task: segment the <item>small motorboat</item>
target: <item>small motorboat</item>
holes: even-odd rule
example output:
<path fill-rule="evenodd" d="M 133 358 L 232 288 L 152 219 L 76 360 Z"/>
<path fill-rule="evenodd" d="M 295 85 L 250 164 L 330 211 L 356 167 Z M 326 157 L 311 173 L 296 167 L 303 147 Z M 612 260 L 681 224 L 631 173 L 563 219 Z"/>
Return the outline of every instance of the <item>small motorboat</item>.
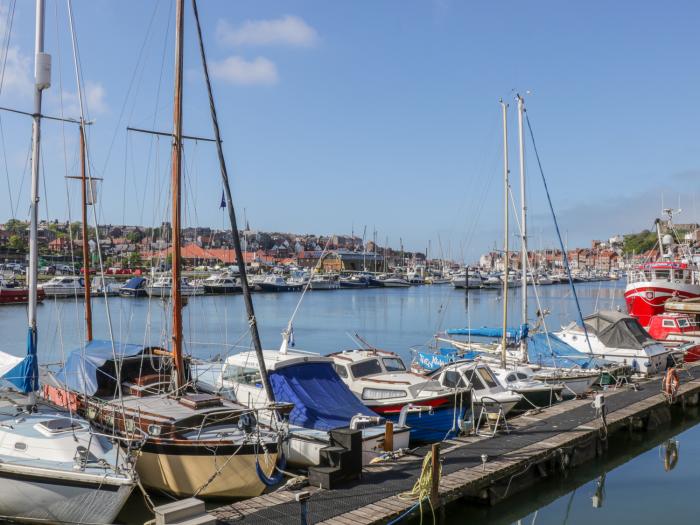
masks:
<path fill-rule="evenodd" d="M 378 279 L 383 287 L 391 287 L 406 288 L 411 286 L 410 282 L 404 278 L 397 275 L 385 275 L 378 278 Z"/>
<path fill-rule="evenodd" d="M 304 284 L 300 282 L 291 282 L 279 275 L 273 275 L 275 274 L 266 276 L 263 280 L 257 283 L 263 292 L 284 292 L 299 291 L 303 288 Z"/>
<path fill-rule="evenodd" d="M 367 288 L 370 284 L 370 280 L 367 276 L 363 275 L 352 275 L 350 276 L 340 277 L 340 288 Z"/>
<path fill-rule="evenodd" d="M 29 289 L 13 279 L 8 279 L 0 276 L 0 305 L 7 304 L 19 304 L 28 302 L 29 294 Z M 38 289 L 37 294 L 37 301 L 39 302 L 43 300 L 45 296 L 44 290 Z"/>
<path fill-rule="evenodd" d="M 172 284 L 172 277 L 168 276 L 161 276 L 156 279 L 150 284 L 146 286 L 147 294 L 151 297 L 169 298 L 171 294 Z M 180 292 L 182 296 L 190 296 L 203 295 L 205 292 L 203 286 L 193 284 L 184 278 L 181 278 Z"/>
<path fill-rule="evenodd" d="M 239 280 L 235 277 L 226 272 L 212 275 L 202 281 L 202 285 L 206 293 L 211 294 L 228 294 L 237 293 L 242 291 L 242 287 Z"/>
<path fill-rule="evenodd" d="M 143 297 L 147 295 L 147 291 L 146 289 L 148 282 L 146 278 L 142 277 L 131 277 L 124 285 L 119 288 L 119 295 L 123 297 Z"/>
<path fill-rule="evenodd" d="M 459 432 L 459 424 L 471 403 L 469 389 L 456 386 L 443 386 L 437 381 L 409 371 L 400 357 L 396 353 L 372 349 L 364 349 L 338 352 L 330 355 L 335 364 L 336 372 L 362 402 L 376 413 L 396 422 L 403 416 L 407 425 L 412 428 L 411 437 L 412 442 L 435 442 Z"/>
<path fill-rule="evenodd" d="M 83 277 L 77 276 L 56 276 L 45 283 L 39 285 L 39 289 L 48 297 L 63 297 L 84 296 L 85 292 L 85 281 Z"/>
<path fill-rule="evenodd" d="M 309 286 L 311 290 L 334 290 L 340 288 L 340 279 L 338 274 L 330 273 L 328 274 L 316 274 L 311 277 Z"/>

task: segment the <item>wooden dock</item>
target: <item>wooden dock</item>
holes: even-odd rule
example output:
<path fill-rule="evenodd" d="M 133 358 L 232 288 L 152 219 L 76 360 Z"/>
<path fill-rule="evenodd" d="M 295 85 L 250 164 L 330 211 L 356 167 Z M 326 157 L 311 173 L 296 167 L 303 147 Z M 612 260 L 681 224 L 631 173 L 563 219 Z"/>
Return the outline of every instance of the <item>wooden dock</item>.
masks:
<path fill-rule="evenodd" d="M 620 430 L 640 431 L 656 428 L 669 422 L 672 410 L 682 410 L 700 403 L 700 364 L 688 366 L 680 372 L 681 385 L 677 396 L 671 401 L 661 391 L 661 378 L 644 380 L 635 388 L 632 384 L 604 392 L 607 410 L 606 424 L 598 417 L 590 399 L 568 401 L 532 414 L 526 414 L 509 421 L 510 431 L 493 437 L 473 436 L 456 438 L 439 444 L 442 475 L 432 499 L 434 508 L 438 509 L 460 498 L 476 499 L 493 504 L 545 478 L 587 462 L 603 453 L 607 447 L 607 440 Z M 325 490 L 315 487 L 302 488 L 311 495 L 305 505 L 308 524 L 341 525 L 371 525 L 388 522 L 415 507 L 417 501 L 400 496 L 411 489 L 420 475 L 423 458 L 431 447 L 425 447 L 396 461 L 364 468 L 362 479 L 335 490 Z M 295 499 L 299 491 L 281 490 L 209 511 L 221 523 L 238 523 L 246 525 L 299 524 L 302 505 Z"/>

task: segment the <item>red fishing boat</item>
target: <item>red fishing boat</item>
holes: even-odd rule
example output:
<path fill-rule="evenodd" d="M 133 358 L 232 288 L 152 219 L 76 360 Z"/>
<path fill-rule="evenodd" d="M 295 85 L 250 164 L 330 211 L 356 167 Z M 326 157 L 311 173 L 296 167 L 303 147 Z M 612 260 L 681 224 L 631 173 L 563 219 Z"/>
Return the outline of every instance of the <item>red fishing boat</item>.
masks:
<path fill-rule="evenodd" d="M 650 324 L 645 328 L 652 337 L 667 344 L 677 345 L 685 351 L 685 362 L 691 362 L 700 360 L 700 331 L 696 322 L 692 315 L 680 313 L 672 313 L 666 312 L 650 317 Z"/>
<path fill-rule="evenodd" d="M 15 280 L 9 280 L 0 276 L 0 304 L 16 304 L 27 303 L 29 298 L 29 288 L 22 286 Z M 39 302 L 43 300 L 45 296 L 43 290 L 39 289 L 37 293 L 37 301 Z"/>

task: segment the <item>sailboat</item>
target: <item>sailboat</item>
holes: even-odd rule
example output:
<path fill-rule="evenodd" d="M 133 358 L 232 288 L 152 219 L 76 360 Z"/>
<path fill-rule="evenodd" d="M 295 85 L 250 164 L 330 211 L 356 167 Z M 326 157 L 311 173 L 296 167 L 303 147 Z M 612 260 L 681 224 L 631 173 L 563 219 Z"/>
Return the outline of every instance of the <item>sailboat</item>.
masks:
<path fill-rule="evenodd" d="M 124 453 L 105 436 L 93 433 L 88 422 L 72 413 L 62 412 L 37 400 L 36 393 L 39 388 L 37 306 L 38 241 L 37 236 L 39 197 L 39 165 L 42 92 L 50 86 L 50 55 L 44 52 L 44 0 L 36 0 L 35 73 L 32 154 L 32 186 L 30 208 L 29 268 L 27 275 L 29 282 L 27 352 L 23 359 L 0 351 L 0 377 L 11 385 L 0 400 L 0 517 L 15 522 L 88 523 L 113 523 L 135 486 L 135 481 Z"/>
<path fill-rule="evenodd" d="M 55 403 L 72 408 L 103 429 L 126 439 L 142 441 L 137 462 L 138 475 L 145 486 L 181 497 L 194 496 L 211 499 L 227 499 L 256 496 L 262 493 L 276 465 L 279 437 L 277 433 L 260 430 L 254 410 L 200 389 L 190 374 L 190 359 L 183 355 L 181 272 L 181 214 L 182 102 L 184 15 L 184 0 L 176 0 L 175 84 L 172 165 L 172 344 L 167 348 L 94 340 L 71 353 L 65 365 L 53 375 L 54 383 L 45 386 L 45 395 Z"/>

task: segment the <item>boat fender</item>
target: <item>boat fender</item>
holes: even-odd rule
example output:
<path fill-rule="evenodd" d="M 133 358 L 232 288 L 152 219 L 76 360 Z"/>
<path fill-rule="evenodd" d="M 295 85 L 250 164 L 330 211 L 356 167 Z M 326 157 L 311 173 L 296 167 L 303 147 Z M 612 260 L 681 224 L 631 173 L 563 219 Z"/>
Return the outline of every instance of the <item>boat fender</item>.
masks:
<path fill-rule="evenodd" d="M 247 433 L 251 433 L 256 423 L 256 417 L 251 413 L 244 413 L 239 417 L 238 424 L 239 429 L 244 431 Z"/>
<path fill-rule="evenodd" d="M 259 461 L 259 456 L 256 456 L 256 472 L 261 482 L 265 485 L 269 487 L 277 485 L 281 482 L 284 476 L 284 470 L 286 467 L 286 458 L 283 453 L 282 447 L 278 446 L 278 455 L 277 462 L 274 468 L 272 476 L 268 477 L 263 471 Z"/>
<path fill-rule="evenodd" d="M 673 397 L 677 394 L 680 384 L 679 376 L 675 367 L 669 367 L 664 378 L 662 382 L 663 391 L 668 397 Z"/>

